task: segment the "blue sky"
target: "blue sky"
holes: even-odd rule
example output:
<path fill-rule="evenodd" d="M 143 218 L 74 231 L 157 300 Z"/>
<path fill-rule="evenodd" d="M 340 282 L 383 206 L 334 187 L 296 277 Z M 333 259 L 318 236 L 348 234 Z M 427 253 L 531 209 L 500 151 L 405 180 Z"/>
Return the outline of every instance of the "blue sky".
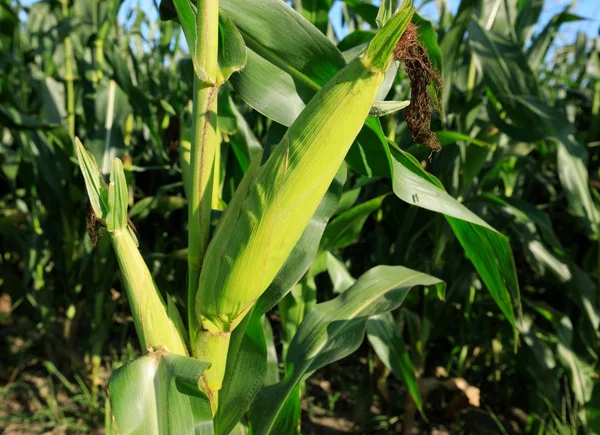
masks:
<path fill-rule="evenodd" d="M 545 24 L 550 20 L 553 15 L 561 11 L 569 4 L 573 4 L 572 12 L 587 18 L 587 20 L 563 25 L 559 36 L 559 42 L 565 44 L 573 41 L 577 33 L 582 31 L 590 37 L 598 37 L 600 26 L 600 0 L 546 0 L 543 11 L 541 23 Z M 120 16 L 123 20 L 126 13 L 132 6 L 139 5 L 145 10 L 150 19 L 156 19 L 158 14 L 152 0 L 126 0 L 121 10 Z M 423 7 L 420 11 L 423 16 L 434 20 L 437 16 L 437 2 L 431 2 Z M 339 17 L 340 0 L 336 0 L 331 12 L 332 19 Z M 455 12 L 461 0 L 446 0 L 449 6 L 451 11 Z M 414 0 L 415 5 L 418 7 L 425 1 L 423 0 Z M 340 34 L 339 24 L 334 21 L 334 26 L 336 26 L 336 34 Z M 374 0 L 375 5 L 379 3 L 379 0 Z"/>
<path fill-rule="evenodd" d="M 598 37 L 600 29 L 600 0 L 546 0 L 542 15 L 541 23 L 544 24 L 548 22 L 552 16 L 564 9 L 569 4 L 573 4 L 571 11 L 587 19 L 583 21 L 568 23 L 562 26 L 559 36 L 559 42 L 564 44 L 572 42 L 578 32 L 583 32 L 590 37 Z M 119 16 L 122 22 L 125 20 L 126 15 L 131 8 L 138 5 L 145 10 L 148 17 L 152 20 L 158 19 L 158 13 L 154 5 L 154 0 L 125 0 L 121 8 Z M 415 7 L 419 8 L 422 3 L 429 3 L 420 9 L 420 13 L 428 19 L 435 20 L 437 16 L 437 1 L 414 0 Z M 340 34 L 339 16 L 340 0 L 334 0 L 334 5 L 331 12 L 336 33 Z M 455 12 L 461 0 L 446 0 L 449 6 L 451 11 Z M 21 0 L 21 4 L 28 6 L 37 0 Z M 373 0 L 373 4 L 379 4 L 379 0 Z M 88 0 L 74 0 L 77 1 L 90 1 Z M 22 15 L 22 19 L 26 18 Z"/>
<path fill-rule="evenodd" d="M 579 22 L 565 24 L 561 29 L 561 37 L 564 43 L 573 41 L 578 31 L 582 31 L 591 37 L 598 36 L 600 25 L 600 0 L 546 0 L 541 19 L 541 23 L 545 24 L 557 13 L 561 12 L 569 3 L 575 6 L 570 10 L 576 14 L 588 18 L 588 20 Z M 415 6 L 420 9 L 420 12 L 424 17 L 435 21 L 438 15 L 437 11 L 438 7 L 436 1 L 425 2 L 424 0 L 414 0 Z M 455 13 L 461 0 L 446 0 L 451 11 Z M 340 6 L 339 0 L 331 11 L 335 17 Z M 374 0 L 374 4 L 379 4 L 379 0 Z M 422 8 L 419 6 L 424 3 L 428 3 Z"/>
<path fill-rule="evenodd" d="M 546 23 L 552 16 L 560 11 L 569 4 L 573 4 L 572 12 L 587 18 L 585 21 L 570 23 L 563 25 L 560 37 L 563 38 L 563 43 L 572 41 L 577 33 L 581 31 L 591 37 L 599 36 L 600 24 L 600 0 L 546 0 L 542 16 L 542 23 Z M 127 12 L 132 7 L 139 5 L 145 10 L 150 19 L 157 19 L 158 15 L 153 0 L 125 0 L 120 12 L 120 17 L 123 21 Z M 437 15 L 436 10 L 437 8 L 436 1 L 430 1 L 426 6 L 421 9 L 421 14 L 430 19 L 435 19 Z M 449 6 L 451 11 L 455 12 L 461 0 L 446 0 Z M 339 15 L 340 0 L 334 0 L 335 3 L 331 13 L 333 18 Z M 36 0 L 20 0 L 23 5 L 31 5 Z M 414 0 L 415 5 L 418 7 L 426 0 Z M 373 4 L 379 4 L 379 0 L 374 0 Z M 77 1 L 90 1 L 88 0 L 74 0 Z"/>

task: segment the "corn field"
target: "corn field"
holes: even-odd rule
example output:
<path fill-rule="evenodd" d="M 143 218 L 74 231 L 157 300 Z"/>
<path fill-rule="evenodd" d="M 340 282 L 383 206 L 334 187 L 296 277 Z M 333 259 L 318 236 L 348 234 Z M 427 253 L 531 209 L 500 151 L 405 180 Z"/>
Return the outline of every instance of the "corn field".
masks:
<path fill-rule="evenodd" d="M 575 2 L 559 8 L 551 0 L 155 0 L 0 0 L 0 429 L 7 434 L 417 434 L 600 434 L 600 43 L 598 18 L 580 14 Z M 564 30 L 572 24 L 583 30 L 570 39 Z"/>

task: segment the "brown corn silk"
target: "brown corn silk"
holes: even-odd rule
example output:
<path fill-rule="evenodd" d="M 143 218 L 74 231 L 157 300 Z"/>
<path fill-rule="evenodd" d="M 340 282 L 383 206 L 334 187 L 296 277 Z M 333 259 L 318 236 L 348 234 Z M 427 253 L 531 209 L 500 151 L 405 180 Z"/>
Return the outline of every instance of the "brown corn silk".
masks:
<path fill-rule="evenodd" d="M 413 23 L 409 23 L 408 27 L 396 46 L 394 53 L 394 59 L 402 63 L 411 84 L 411 94 L 410 105 L 404 109 L 404 118 L 413 140 L 417 143 L 431 148 L 432 152 L 436 152 L 441 149 L 441 145 L 437 137 L 431 130 L 430 124 L 434 106 L 439 111 L 441 111 L 440 95 L 443 85 L 443 80 L 432 66 L 427 52 L 418 40 L 418 27 Z M 429 91 L 430 83 L 434 87 L 433 98 Z"/>

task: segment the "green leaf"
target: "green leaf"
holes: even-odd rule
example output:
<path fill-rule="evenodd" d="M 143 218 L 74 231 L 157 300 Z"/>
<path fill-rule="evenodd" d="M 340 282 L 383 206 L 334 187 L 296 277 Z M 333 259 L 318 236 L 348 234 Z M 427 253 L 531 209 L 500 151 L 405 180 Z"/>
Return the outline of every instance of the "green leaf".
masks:
<path fill-rule="evenodd" d="M 215 432 L 219 434 L 228 435 L 248 409 L 263 384 L 267 371 L 267 347 L 263 331 L 261 316 L 254 311 L 248 318 L 250 319 L 246 328 L 238 328 L 232 333 L 243 335 L 239 348 L 236 352 L 232 352 L 230 347 L 225 375 L 222 388 L 219 392 L 219 405 L 218 412 L 215 418 Z"/>
<path fill-rule="evenodd" d="M 489 148 L 494 148 L 495 145 L 464 134 L 456 131 L 442 130 L 435 133 L 443 147 L 444 146 L 454 143 L 458 141 L 464 141 L 476 145 L 480 147 Z"/>
<path fill-rule="evenodd" d="M 575 138 L 575 129 L 564 114 L 535 98 L 517 97 L 516 99 L 521 102 L 522 106 L 538 116 L 547 132 L 547 138 L 556 144 L 557 150 L 557 157 L 558 175 L 567 197 L 571 211 L 584 222 L 589 232 L 597 234 L 600 216 L 592 197 L 588 186 L 587 151 Z"/>
<path fill-rule="evenodd" d="M 355 142 L 350 149 L 346 157 L 346 160 L 354 171 L 369 177 L 380 176 L 389 177 L 391 173 L 391 159 L 387 143 L 387 140 L 378 118 L 368 117 Z"/>
<path fill-rule="evenodd" d="M 571 210 L 577 216 L 581 218 L 590 233 L 596 234 L 600 218 L 592 199 L 588 186 L 587 159 L 587 152 L 575 139 L 574 128 L 563 113 L 545 103 L 541 99 L 536 80 L 526 63 L 524 56 L 519 47 L 513 43 L 481 28 L 473 21 L 469 28 L 469 36 L 474 52 L 483 72 L 485 81 L 510 117 L 512 124 L 506 133 L 512 135 L 516 133 L 515 139 L 520 140 L 525 139 L 519 135 L 518 125 L 529 134 L 533 129 L 535 133 L 556 143 L 558 174 L 567 196 Z M 503 123 L 498 126 L 504 129 L 507 125 Z"/>
<path fill-rule="evenodd" d="M 124 120 L 127 116 L 130 110 L 129 105 L 133 108 L 136 114 L 139 114 L 142 119 L 149 130 L 154 143 L 158 145 L 161 156 L 167 161 L 167 156 L 165 151 L 162 147 L 163 139 L 159 134 L 156 127 L 155 115 L 152 109 L 152 103 L 141 87 L 134 85 L 131 77 L 137 75 L 130 70 L 129 66 L 126 60 L 114 46 L 110 48 L 105 48 L 105 53 L 106 59 L 112 67 L 114 74 L 113 79 L 120 89 L 115 90 L 113 101 L 115 111 L 110 125 L 119 125 L 119 120 Z M 96 101 L 96 113 L 101 114 L 102 118 L 109 116 L 108 104 L 102 104 L 102 101 Z M 112 143 L 118 143 L 119 136 L 112 138 Z M 123 104 L 124 97 L 128 99 L 130 105 Z M 110 101 L 110 88 L 107 94 L 107 102 Z M 105 144 L 105 136 L 102 136 L 102 143 Z"/>
<path fill-rule="evenodd" d="M 262 320 L 263 332 L 267 347 L 267 372 L 265 378 L 265 385 L 271 385 L 280 382 L 278 357 L 275 345 L 273 331 L 267 316 L 263 315 Z"/>
<path fill-rule="evenodd" d="M 379 117 L 391 114 L 396 112 L 405 108 L 410 104 L 410 100 L 405 100 L 403 101 L 376 101 L 372 106 L 369 115 L 372 116 Z"/>
<path fill-rule="evenodd" d="M 353 285 L 356 281 L 350 274 L 345 265 L 337 258 L 329 252 L 327 252 L 327 271 L 332 282 L 333 288 L 333 292 L 337 294 L 345 291 Z"/>
<path fill-rule="evenodd" d="M 440 51 L 442 55 L 443 67 L 442 66 L 444 84 L 452 83 L 452 73 L 456 70 L 455 66 L 462 52 L 464 36 L 468 24 L 475 10 L 479 5 L 479 0 L 461 0 L 458 10 L 448 31 L 444 36 L 440 45 Z M 447 106 L 452 86 L 444 86 L 443 102 L 445 107 Z"/>
<path fill-rule="evenodd" d="M 588 364 L 577 356 L 573 349 L 573 326 L 570 319 L 565 315 L 547 306 L 536 303 L 530 302 L 534 309 L 551 323 L 557 333 L 558 340 L 557 347 L 557 352 L 559 360 L 569 373 L 572 390 L 578 403 L 583 405 L 591 399 L 594 384 L 592 376 L 594 375 L 594 367 Z"/>
<path fill-rule="evenodd" d="M 95 118 L 98 124 L 97 128 L 90 132 L 86 141 L 86 145 L 90 151 L 95 157 L 104 176 L 109 174 L 112 160 L 124 154 L 124 135 L 123 128 L 126 122 L 127 117 L 132 113 L 132 107 L 128 102 L 128 97 L 122 89 L 117 84 L 114 80 L 100 82 L 97 87 L 94 96 L 94 100 Z"/>
<path fill-rule="evenodd" d="M 343 193 L 337 208 L 335 214 L 336 215 L 340 214 L 349 209 L 354 205 L 355 205 L 362 191 L 363 187 L 369 184 L 375 183 L 377 179 L 365 177 L 361 177 L 353 186 L 349 186 Z"/>
<path fill-rule="evenodd" d="M 345 61 L 333 43 L 298 13 L 280 0 L 258 0 L 250 2 L 243 0 L 220 0 L 220 6 L 228 15 L 243 36 L 247 46 L 258 55 L 287 73 L 296 80 L 312 83 L 315 88 L 322 86 L 345 65 Z M 247 62 L 250 66 L 251 59 Z"/>
<path fill-rule="evenodd" d="M 361 0 L 343 0 L 346 5 L 368 25 L 373 28 L 377 27 L 377 20 L 378 9 L 375 5 L 367 3 Z"/>
<path fill-rule="evenodd" d="M 140 220 L 145 219 L 151 212 L 155 212 L 167 215 L 173 211 L 181 209 L 186 206 L 187 202 L 186 199 L 180 196 L 171 196 L 163 194 L 160 194 L 156 196 L 147 196 L 136 202 L 132 207 L 129 213 L 130 218 L 132 219 L 136 218 Z"/>
<path fill-rule="evenodd" d="M 600 382 L 597 378 L 594 382 L 594 386 L 591 400 L 587 405 L 585 411 L 586 421 L 587 425 L 586 429 L 589 431 L 589 435 L 600 435 Z"/>
<path fill-rule="evenodd" d="M 484 75 L 486 81 L 498 98 L 515 95 L 524 96 L 539 96 L 538 83 L 527 63 L 525 56 L 519 46 L 495 33 L 486 31 L 477 22 L 473 21 L 469 24 L 469 41 L 480 70 Z M 513 100 L 511 107 L 518 107 Z M 521 121 L 522 126 L 526 123 Z"/>
<path fill-rule="evenodd" d="M 98 31 L 97 39 L 101 41 L 106 40 L 110 30 L 111 26 L 115 24 L 117 19 L 118 13 L 123 0 L 109 0 L 106 6 L 103 11 L 104 13 L 98 22 L 102 23 Z M 101 4 L 97 6 L 101 6 Z"/>
<path fill-rule="evenodd" d="M 302 16 L 308 20 L 324 34 L 326 35 L 329 21 L 329 10 L 332 5 L 332 0 L 303 0 L 301 3 L 301 10 Z"/>
<path fill-rule="evenodd" d="M 167 294 L 166 296 L 167 308 L 167 316 L 169 320 L 173 327 L 184 340 L 186 345 L 190 345 L 187 339 L 188 335 L 176 305 L 175 299 L 171 295 Z"/>
<path fill-rule="evenodd" d="M 569 260 L 561 243 L 555 233 L 549 216 L 531 204 L 514 198 L 502 198 L 487 194 L 480 198 L 495 206 L 500 207 L 515 218 L 515 222 L 511 227 L 518 235 L 524 250 L 532 258 L 531 267 L 545 277 L 555 280 L 556 284 L 569 290 L 572 298 L 579 306 L 584 314 L 589 326 L 588 330 L 596 337 L 600 337 L 600 317 L 596 295 L 596 286 L 590 276 Z M 585 328 L 579 328 L 580 335 L 585 332 Z"/>
<path fill-rule="evenodd" d="M 163 350 L 158 350 L 125 365 L 114 372 L 109 382 L 109 391 L 113 414 L 118 433 L 122 435 L 137 434 L 159 435 L 168 433 L 213 434 L 213 428 L 211 408 L 207 398 L 199 388 L 200 377 L 209 364 L 187 357 L 171 354 Z"/>
<path fill-rule="evenodd" d="M 516 274 L 516 269 L 509 242 L 505 236 L 496 232 L 464 220 L 447 217 L 447 219 L 464 250 L 467 257 L 472 263 L 487 287 L 499 308 L 513 327 L 515 336 L 515 346 L 517 345 L 516 340 L 517 331 L 515 327 L 515 310 L 520 315 L 520 299 L 518 282 Z"/>
<path fill-rule="evenodd" d="M 301 403 L 300 401 L 302 385 L 299 383 L 288 396 L 272 426 L 271 434 L 298 434 L 298 428 L 301 422 Z M 252 424 L 251 428 L 255 428 Z"/>
<path fill-rule="evenodd" d="M 586 65 L 586 73 L 591 79 L 596 80 L 600 80 L 600 56 L 597 51 L 592 51 Z"/>
<path fill-rule="evenodd" d="M 344 59 L 334 44 L 299 14 L 280 0 L 262 0 L 251 2 L 243 0 L 224 0 L 219 4 L 229 16 L 244 38 L 248 49 L 248 61 L 246 67 L 238 74 L 231 76 L 231 82 L 242 99 L 251 106 L 268 117 L 282 124 L 289 126 L 316 92 L 345 65 Z"/>
<path fill-rule="evenodd" d="M 288 126 L 292 124 L 308 102 L 318 91 L 319 87 L 309 80 L 304 79 L 300 74 L 296 77 L 262 57 L 252 50 L 249 43 L 247 52 L 248 58 L 247 65 L 240 73 L 232 75 L 230 81 L 238 94 L 248 105 L 269 118 L 281 124 Z"/>
<path fill-rule="evenodd" d="M 44 115 L 48 122 L 56 124 L 61 124 L 67 118 L 67 112 L 65 106 L 65 101 L 66 101 L 64 85 L 51 77 L 46 77 L 38 83 L 38 97 L 41 102 Z"/>
<path fill-rule="evenodd" d="M 423 411 L 418 382 L 415 374 L 416 370 L 405 347 L 403 338 L 395 323 L 391 313 L 384 313 L 370 318 L 367 322 L 367 336 L 370 343 L 379 358 L 384 364 L 398 379 L 403 382 L 419 411 Z"/>
<path fill-rule="evenodd" d="M 56 124 L 48 123 L 27 115 L 21 113 L 15 109 L 4 105 L 0 105 L 0 120 L 2 124 L 12 129 L 19 130 L 36 130 L 51 129 L 59 127 L 61 124 Z"/>
<path fill-rule="evenodd" d="M 584 405 L 590 400 L 594 384 L 593 376 L 595 375 L 595 371 L 594 367 L 578 357 L 576 353 L 571 348 L 558 342 L 557 351 L 559 359 L 570 375 L 571 387 L 576 399 L 579 404 Z"/>
<path fill-rule="evenodd" d="M 228 104 L 235 118 L 236 130 L 233 136 L 229 137 L 232 149 L 242 171 L 245 172 L 249 165 L 251 160 L 262 150 L 262 146 L 260 142 L 254 134 L 249 124 L 239 111 L 229 95 Z M 221 104 L 219 102 L 219 109 L 221 108 Z"/>
<path fill-rule="evenodd" d="M 528 0 L 521 3 L 515 25 L 515 29 L 519 40 L 523 46 L 529 42 L 538 23 L 544 2 L 544 0 Z"/>
<path fill-rule="evenodd" d="M 415 158 L 394 146 L 393 151 L 393 188 L 396 195 L 407 203 L 443 214 L 463 248 L 467 257 L 472 263 L 483 280 L 500 309 L 512 326 L 516 333 L 514 309 L 520 312 L 519 289 L 515 266 L 509 242 L 506 237 L 499 233 L 483 220 L 445 192 L 440 182 L 434 177 L 426 172 Z"/>
<path fill-rule="evenodd" d="M 317 290 L 314 279 L 315 273 L 315 265 L 319 263 L 320 256 L 316 258 L 311 267 L 303 277 L 291 290 L 284 298 L 279 301 L 277 308 L 283 332 L 281 341 L 283 346 L 282 353 L 282 357 L 285 358 L 288 347 L 299 326 L 311 307 L 316 304 Z"/>
<path fill-rule="evenodd" d="M 242 36 L 224 11 L 219 10 L 219 31 L 220 33 L 218 59 L 221 77 L 219 79 L 224 82 L 228 80 L 232 73 L 239 71 L 245 66 L 247 60 L 246 47 Z"/>
<path fill-rule="evenodd" d="M 127 226 L 127 217 L 128 197 L 127 182 L 125 177 L 121 160 L 117 158 L 112 161 L 110 176 L 110 182 L 108 190 L 108 204 L 109 210 L 106 219 L 106 223 L 108 231 L 113 231 L 123 229 Z"/>
<path fill-rule="evenodd" d="M 518 323 L 519 332 L 523 342 L 530 350 L 536 360 L 537 366 L 540 371 L 548 371 L 554 369 L 556 366 L 556 360 L 553 352 L 549 345 L 545 341 L 541 339 L 543 335 L 541 331 L 533 325 L 533 321 L 530 315 L 524 315 L 522 321 Z"/>
<path fill-rule="evenodd" d="M 153 118 L 152 109 L 152 105 L 149 100 L 148 96 L 144 93 L 143 88 L 136 86 L 132 80 L 133 75 L 127 63 L 127 60 L 115 49 L 105 51 L 106 58 L 113 68 L 114 74 L 113 80 L 121 89 L 129 100 L 132 107 L 143 117 L 150 129 L 152 125 L 149 121 Z M 96 110 L 101 111 L 106 108 L 103 105 Z M 119 106 L 120 100 L 115 108 L 122 110 Z M 127 117 L 125 113 L 122 117 Z"/>
<path fill-rule="evenodd" d="M 368 271 L 350 288 L 334 299 L 314 306 L 310 311 L 298 329 L 290 345 L 286 360 L 286 378 L 278 383 L 264 388 L 258 395 L 250 412 L 251 427 L 254 434 L 265 434 L 273 431 L 278 417 L 283 414 L 289 399 L 294 397 L 298 384 L 319 368 L 353 353 L 360 345 L 363 339 L 368 317 L 393 310 L 400 305 L 411 288 L 418 285 L 444 285 L 437 278 L 399 266 L 378 266 Z"/>
<path fill-rule="evenodd" d="M 62 127 L 53 131 L 58 133 L 63 132 L 66 137 L 59 139 L 49 132 L 35 131 L 26 132 L 19 133 L 20 138 L 24 138 L 28 137 L 28 141 L 24 143 L 21 148 L 21 156 L 24 157 L 32 151 L 32 156 L 35 160 L 35 177 L 32 173 L 24 172 L 24 179 L 31 177 L 30 183 L 39 182 L 38 188 L 42 186 L 48 189 L 48 195 L 47 200 L 55 201 L 66 209 L 72 205 L 69 195 L 65 195 L 65 180 L 69 180 L 72 174 L 72 167 L 69 158 L 76 153 L 67 148 L 71 143 L 72 139 L 68 137 L 65 129 Z M 88 156 L 92 158 L 93 167 L 91 172 L 95 175 L 94 171 L 97 171 L 97 167 L 93 161 L 93 157 Z M 60 139 L 64 148 L 61 148 L 54 140 Z M 21 164 L 21 174 L 27 166 Z M 102 176 L 98 180 L 104 183 Z"/>
<path fill-rule="evenodd" d="M 383 195 L 367 201 L 344 212 L 331 221 L 327 226 L 323 235 L 320 248 L 325 251 L 338 248 L 342 248 L 350 245 L 358 238 L 367 219 L 371 214 L 380 209 L 383 201 L 388 195 Z"/>
<path fill-rule="evenodd" d="M 350 61 L 366 48 L 368 42 L 372 40 L 375 34 L 375 32 L 371 30 L 355 30 L 355 31 L 346 36 L 343 40 L 338 43 L 338 49 L 344 53 L 342 53 L 346 61 Z"/>
<path fill-rule="evenodd" d="M 545 27 L 533 41 L 527 52 L 529 64 L 533 70 L 537 71 L 540 67 L 545 58 L 558 30 L 562 24 L 570 22 L 584 20 L 584 18 L 577 15 L 572 14 L 568 12 L 569 6 L 567 6 L 563 11 L 553 16 Z"/>
<path fill-rule="evenodd" d="M 235 115 L 234 110 L 235 105 L 231 98 L 228 86 L 221 86 L 218 93 L 218 119 L 217 124 L 220 132 L 228 137 L 235 134 L 237 132 L 238 124 L 237 126 L 238 117 Z"/>

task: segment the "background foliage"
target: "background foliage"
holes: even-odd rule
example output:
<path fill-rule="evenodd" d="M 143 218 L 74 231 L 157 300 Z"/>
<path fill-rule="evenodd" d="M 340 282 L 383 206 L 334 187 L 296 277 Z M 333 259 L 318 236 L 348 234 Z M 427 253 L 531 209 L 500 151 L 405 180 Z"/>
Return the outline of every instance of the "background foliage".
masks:
<path fill-rule="evenodd" d="M 338 175 L 328 194 L 332 216 L 308 271 L 263 322 L 270 351 L 267 383 L 278 382 L 283 367 L 276 357 L 286 353 L 309 308 L 346 290 L 359 276 L 376 265 L 401 265 L 436 276 L 447 283 L 444 301 L 434 287 L 408 293 L 402 307 L 390 314 L 371 317 L 366 324 L 368 338 L 354 355 L 317 372 L 302 387 L 303 433 L 322 433 L 327 426 L 338 431 L 378 432 L 445 429 L 453 433 L 600 433 L 600 392 L 597 365 L 600 338 L 598 208 L 600 124 L 600 40 L 579 34 L 572 44 L 557 44 L 562 24 L 583 19 L 566 8 L 540 27 L 543 0 L 463 0 L 454 15 L 441 0 L 436 23 L 419 18 L 422 44 L 444 79 L 443 110 L 432 123 L 444 150 L 428 159 L 429 150 L 412 143 L 400 111 L 380 117 L 382 132 L 370 118 L 347 158 L 348 173 Z M 12 0 L 0 0 L 0 322 L 3 359 L 0 365 L 0 426 L 9 433 L 96 431 L 109 424 L 110 406 L 104 389 L 111 372 L 140 353 L 108 237 L 91 217 L 71 137 L 80 136 L 106 175 L 114 156 L 122 158 L 130 191 L 130 217 L 137 230 L 141 250 L 159 288 L 180 303 L 186 299 L 186 213 L 180 162 L 188 137 L 192 66 L 177 22 L 152 20 L 139 6 L 124 11 L 120 1 L 40 1 L 26 7 Z M 222 135 L 219 209 L 228 202 L 256 150 L 277 144 L 287 126 L 321 85 L 372 38 L 379 18 L 377 5 L 357 0 L 338 2 L 330 20 L 331 0 L 292 2 L 295 8 L 338 47 L 293 46 L 270 63 L 256 63 L 258 70 L 235 76 L 219 96 L 219 128 Z M 503 237 L 453 213 L 453 197 L 509 239 L 516 266 L 485 253 L 506 250 Z M 404 101 L 411 97 L 407 79 L 401 71 L 391 75 L 381 100 Z M 235 8 L 222 1 L 254 56 L 264 56 L 246 35 L 257 30 L 235 19 Z M 429 204 L 422 179 L 444 187 L 449 195 Z M 348 33 L 338 41 L 331 19 L 340 20 Z M 512 300 L 503 299 L 498 282 L 512 290 Z M 128 15 L 131 26 L 119 25 L 118 13 Z M 516 267 L 518 283 L 502 272 Z M 160 3 L 162 16 L 168 18 L 168 2 Z M 318 64 L 301 63 L 313 56 L 321 60 Z M 300 84 L 294 71 L 309 79 Z"/>

